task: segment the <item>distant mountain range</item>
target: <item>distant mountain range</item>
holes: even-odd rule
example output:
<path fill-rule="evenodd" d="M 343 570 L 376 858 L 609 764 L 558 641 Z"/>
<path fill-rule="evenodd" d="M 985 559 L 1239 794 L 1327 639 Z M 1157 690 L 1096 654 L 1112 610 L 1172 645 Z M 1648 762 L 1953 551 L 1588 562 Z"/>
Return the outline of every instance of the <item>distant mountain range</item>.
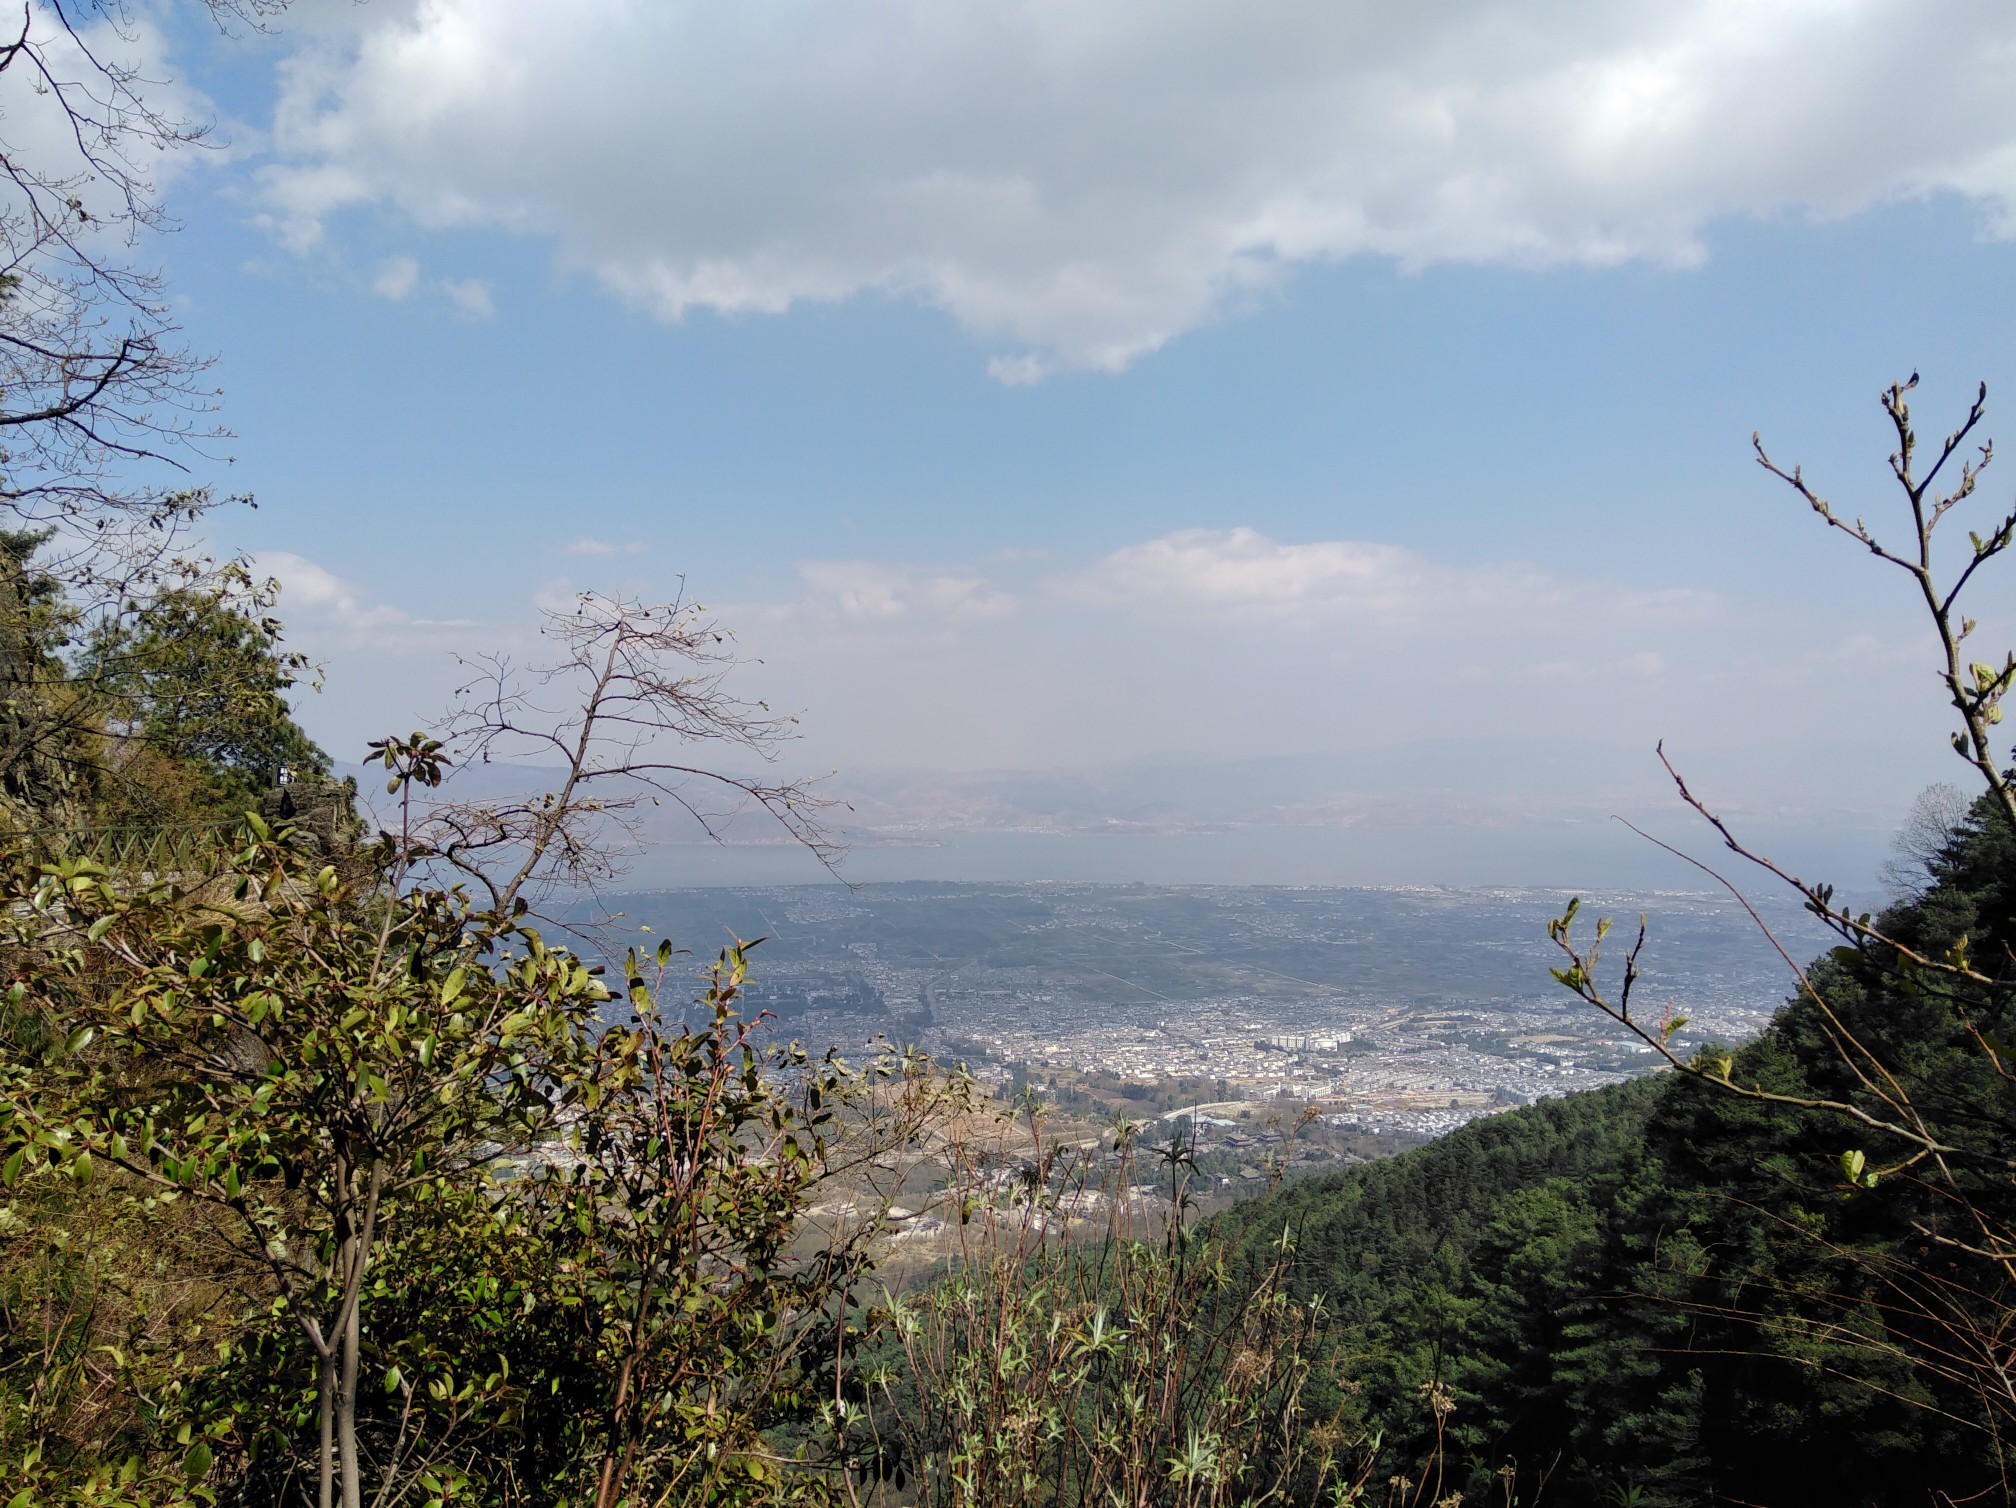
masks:
<path fill-rule="evenodd" d="M 1140 760 L 1079 769 L 952 772 L 846 771 L 819 781 L 815 789 L 833 803 L 829 823 L 855 846 L 901 845 L 949 834 L 1162 835 L 1222 833 L 1248 829 L 1451 829 L 1515 830 L 1675 812 L 1676 793 L 1652 751 L 1576 739 L 1498 739 L 1481 736 L 1476 741 L 1420 740 L 1331 753 L 1266 755 L 1234 760 Z M 1727 815 L 1783 828 L 1813 825 L 1888 832 L 1922 783 L 1886 749 L 1830 746 L 1828 778 L 1757 767 L 1722 750 L 1696 755 L 1684 770 L 1697 789 Z M 491 764 L 456 771 L 442 793 L 452 799 L 502 799 L 549 789 L 560 772 L 535 766 Z M 693 818 L 668 802 L 639 809 L 640 838 L 650 845 L 705 841 Z M 760 813 L 745 811 L 720 826 L 721 837 L 735 845 L 786 841 Z M 351 765 L 367 801 L 383 804 L 381 777 Z"/>
<path fill-rule="evenodd" d="M 1711 860 L 1720 845 L 1680 803 L 1652 751 L 1583 739 L 1479 739 L 1471 742 L 1426 739 L 1331 753 L 1266 755 L 1234 760 L 1163 758 L 1076 769 L 957 772 L 845 771 L 818 783 L 828 827 L 850 850 L 840 873 L 850 881 L 1083 881 L 1182 884 L 1712 886 L 1710 879 L 1609 819 L 1617 816 Z M 1891 836 L 1921 786 L 1950 772 L 1898 756 L 1894 747 L 1840 743 L 1827 746 L 1825 771 L 1770 767 L 1742 750 L 1675 751 L 1691 783 L 1765 853 L 1873 899 Z M 633 814 L 637 842 L 622 866 L 633 886 L 806 884 L 832 878 L 771 819 L 747 809 L 716 825 L 716 842 L 673 802 L 643 802 Z M 554 787 L 558 770 L 494 763 L 455 771 L 442 795 L 462 800 L 525 797 Z M 365 800 L 389 822 L 382 773 L 351 766 Z"/>
<path fill-rule="evenodd" d="M 1218 761 L 1145 760 L 1083 769 L 967 772 L 849 772 L 830 781 L 828 791 L 853 807 L 843 824 L 864 840 L 934 833 L 1168 834 L 1254 828 L 1525 828 L 1674 810 L 1678 798 L 1652 751 L 1569 739 L 1480 739 L 1471 743 L 1425 740 L 1332 753 L 1277 755 Z M 1725 755 L 1701 756 L 1685 773 L 1727 813 L 1782 826 L 1817 823 L 1889 830 L 1922 782 L 1888 767 L 1876 750 L 1859 760 L 1852 750 L 1831 750 L 1828 781 L 1748 767 Z"/>

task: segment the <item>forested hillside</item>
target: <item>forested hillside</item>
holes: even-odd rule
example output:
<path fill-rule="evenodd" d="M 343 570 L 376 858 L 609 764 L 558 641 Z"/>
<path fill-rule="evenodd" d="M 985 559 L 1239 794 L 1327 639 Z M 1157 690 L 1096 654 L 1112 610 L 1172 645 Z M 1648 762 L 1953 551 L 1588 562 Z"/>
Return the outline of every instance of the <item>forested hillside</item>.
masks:
<path fill-rule="evenodd" d="M 1395 1160 L 1288 1187 L 1225 1217 L 1247 1263 L 1260 1261 L 1287 1230 L 1296 1244 L 1295 1290 L 1333 1305 L 1338 1372 L 1357 1390 L 1350 1411 L 1415 1460 L 1433 1453 L 1435 1419 L 1423 1400 L 1431 1383 L 1446 1388 L 1456 1404 L 1446 1421 L 1451 1482 L 1483 1501 L 1513 1470 L 1520 1501 L 1673 1503 L 1905 1503 L 1995 1497 L 2004 1490 L 2004 1347 L 2010 1295 L 1989 1238 L 2015 1214 L 2000 1168 L 2011 1100 L 1998 1046 L 2012 1034 L 2010 990 L 1937 991 L 1872 952 L 1843 948 L 1814 968 L 1815 993 L 1792 999 L 1768 1034 L 1734 1054 L 1730 1078 L 1794 1097 L 1875 1096 L 1840 1043 L 1850 1037 L 1897 1076 L 1890 1095 L 1952 1132 L 1958 1197 L 1915 1163 L 1865 1185 L 1875 1160 L 1834 1114 L 1735 1098 L 1711 1085 L 1670 1074 L 1497 1116 Z M 1932 862 L 1925 892 L 1878 920 L 1884 934 L 1931 958 L 1968 939 L 1977 957 L 2009 958 L 2016 848 L 1998 808 L 1985 800 Z"/>

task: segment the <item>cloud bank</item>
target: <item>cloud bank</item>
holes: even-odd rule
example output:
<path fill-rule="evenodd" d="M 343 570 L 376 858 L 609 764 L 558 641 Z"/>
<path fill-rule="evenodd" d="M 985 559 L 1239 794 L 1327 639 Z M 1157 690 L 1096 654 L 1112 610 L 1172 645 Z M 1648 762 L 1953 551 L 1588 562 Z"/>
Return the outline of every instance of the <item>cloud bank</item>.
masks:
<path fill-rule="evenodd" d="M 734 690 L 802 720 L 788 763 L 801 770 L 1042 771 L 1146 759 L 1248 760 L 1439 741 L 1477 762 L 1480 780 L 1502 768 L 1504 739 L 1587 740 L 1636 750 L 1646 771 L 1657 739 L 1690 760 L 1720 759 L 1724 789 L 1791 803 L 1903 801 L 1951 756 L 1912 730 L 1939 726 L 1938 694 L 1909 605 L 1842 600 L 1829 613 L 1681 587 L 1659 591 L 1514 560 L 1463 562 L 1374 540 L 1277 540 L 1250 528 L 1181 530 L 1076 561 L 994 555 L 968 563 L 808 559 L 784 590 L 715 604 L 747 662 L 735 671 Z M 542 659 L 537 610 L 569 610 L 579 588 L 608 588 L 616 572 L 647 596 L 679 582 L 587 536 L 568 552 L 578 576 L 501 589 L 481 623 L 421 619 L 309 559 L 272 552 L 258 562 L 285 583 L 279 609 L 295 645 L 328 662 L 328 694 L 304 698 L 300 711 L 327 748 L 352 756 L 390 727 L 418 726 L 441 711 L 465 675 L 453 657 L 505 649 L 526 664 Z M 1885 728 L 1844 731 L 1812 721 L 1815 688 L 1836 685 L 1847 666 L 1867 697 L 1899 712 Z M 1885 742 L 1887 764 L 1843 765 L 1842 738 Z M 2016 629 L 2003 613 L 1982 626 L 1983 643 L 2009 642 Z"/>
<path fill-rule="evenodd" d="M 309 643 L 314 653 L 354 651 L 358 649 L 406 652 L 418 649 L 440 649 L 479 625 L 468 619 L 440 619 L 417 616 L 393 605 L 375 600 L 372 593 L 308 558 L 286 551 L 265 551 L 249 560 L 254 571 L 280 583 L 281 614 L 295 637 Z"/>
<path fill-rule="evenodd" d="M 1573 596 L 1565 584 L 1524 566 L 1452 567 L 1394 545 L 1343 540 L 1282 544 L 1247 527 L 1228 530 L 1186 529 L 1113 552 L 1088 569 L 1054 578 L 1054 593 L 1087 606 L 1117 608 L 1150 618 L 1224 622 L 1288 630 L 1322 628 L 1347 622 L 1390 629 L 1414 627 L 1459 616 L 1510 614 L 1530 622 L 1567 604 Z"/>
<path fill-rule="evenodd" d="M 965 571 L 935 572 L 895 564 L 867 561 L 813 561 L 800 564 L 799 571 L 812 603 L 838 613 L 842 619 L 858 622 L 936 621 L 965 625 L 1007 617 L 1017 606 L 1016 597 Z"/>
<path fill-rule="evenodd" d="M 926 300 L 995 347 L 998 378 L 1030 382 L 1061 366 L 1115 370 L 1308 264 L 1372 254 L 1412 267 L 1451 261 L 1545 265 L 1697 262 L 1704 228 L 1722 217 L 1789 212 L 1842 216 L 1885 201 L 1949 190 L 1979 202 L 1990 234 L 2016 234 L 2016 13 L 1998 0 L 1478 0 L 1405 7 L 1365 0 L 1284 0 L 1260 10 L 1188 0 L 862 0 L 858 3 L 578 0 L 563 16 L 540 0 L 407 0 L 330 16 L 284 67 L 265 194 L 287 239 L 305 247 L 345 208 L 392 205 L 421 227 L 496 227 L 552 239 L 560 262 L 667 320 L 695 309 L 767 312 L 874 291 Z"/>
<path fill-rule="evenodd" d="M 1606 727 L 1673 732 L 1732 717 L 1731 671 L 1744 678 L 1744 715 L 1781 694 L 1778 678 L 1792 671 L 1782 627 L 1699 588 L 1649 591 L 1506 560 L 1464 563 L 1374 540 L 1277 540 L 1249 527 L 1179 530 L 1075 562 L 992 559 L 963 566 L 851 560 L 801 562 L 795 600 L 723 605 L 774 704 L 803 709 L 806 737 L 844 768 L 1042 768 L 1179 751 L 1216 757 L 1341 747 L 1483 726 L 1535 733 L 1555 729 L 1565 702 L 1601 707 Z"/>

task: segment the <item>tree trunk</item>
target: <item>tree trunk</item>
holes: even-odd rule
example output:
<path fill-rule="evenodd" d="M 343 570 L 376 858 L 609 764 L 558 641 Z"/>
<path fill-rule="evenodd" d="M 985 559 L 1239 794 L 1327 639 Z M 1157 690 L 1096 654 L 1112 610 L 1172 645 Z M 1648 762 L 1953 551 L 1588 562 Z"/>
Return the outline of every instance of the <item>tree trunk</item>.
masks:
<path fill-rule="evenodd" d="M 356 1393 L 361 1333 L 360 1302 L 353 1300 L 341 1330 L 337 1348 L 341 1358 L 341 1378 L 336 1400 L 337 1427 L 342 1479 L 342 1508 L 361 1508 L 362 1496 L 356 1430 Z M 360 1242 L 353 1251 L 351 1259 L 360 1269 L 365 1258 Z"/>
<path fill-rule="evenodd" d="M 627 1401 L 636 1355 L 634 1348 L 621 1365 L 614 1401 L 609 1413 L 607 1452 L 599 1478 L 596 1502 L 597 1508 L 614 1508 L 627 1466 L 629 1448 L 624 1429 Z"/>
<path fill-rule="evenodd" d="M 333 1347 L 340 1359 L 340 1378 L 336 1398 L 336 1427 L 342 1479 L 342 1508 L 362 1508 L 362 1487 L 356 1429 L 357 1384 L 361 1346 L 361 1305 L 363 1284 L 375 1236 L 376 1223 L 386 1175 L 383 1163 L 373 1161 L 363 1203 L 362 1218 L 338 1249 L 344 1255 L 339 1268 L 344 1285 Z"/>
<path fill-rule="evenodd" d="M 319 1418 L 320 1431 L 318 1508 L 334 1508 L 334 1470 L 335 1462 L 334 1429 L 336 1378 L 336 1360 L 333 1348 L 325 1348 L 321 1353 L 318 1370 Z"/>

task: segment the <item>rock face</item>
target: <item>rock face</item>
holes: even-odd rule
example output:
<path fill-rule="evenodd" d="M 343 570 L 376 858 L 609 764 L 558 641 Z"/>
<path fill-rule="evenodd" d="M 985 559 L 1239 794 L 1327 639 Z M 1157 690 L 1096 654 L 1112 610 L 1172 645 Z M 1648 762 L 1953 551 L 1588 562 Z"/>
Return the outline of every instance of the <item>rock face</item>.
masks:
<path fill-rule="evenodd" d="M 356 811 L 357 786 L 354 778 L 339 779 L 304 772 L 268 790 L 261 799 L 260 816 L 271 825 L 293 825 L 298 839 L 312 843 L 325 857 L 334 858 L 355 852 L 364 826 Z"/>

